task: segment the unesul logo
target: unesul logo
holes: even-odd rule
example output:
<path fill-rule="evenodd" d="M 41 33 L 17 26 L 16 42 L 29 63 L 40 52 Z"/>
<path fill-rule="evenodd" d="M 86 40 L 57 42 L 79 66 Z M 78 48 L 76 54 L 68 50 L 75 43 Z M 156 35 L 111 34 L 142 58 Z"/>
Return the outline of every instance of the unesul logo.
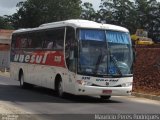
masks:
<path fill-rule="evenodd" d="M 28 63 L 38 63 L 36 64 L 40 63 L 45 64 L 46 62 L 47 57 L 48 53 L 43 54 L 45 55 L 37 55 L 39 54 L 35 55 L 27 55 L 15 54 L 14 59 L 15 62 L 20 62 L 25 63 L 23 62 Z"/>

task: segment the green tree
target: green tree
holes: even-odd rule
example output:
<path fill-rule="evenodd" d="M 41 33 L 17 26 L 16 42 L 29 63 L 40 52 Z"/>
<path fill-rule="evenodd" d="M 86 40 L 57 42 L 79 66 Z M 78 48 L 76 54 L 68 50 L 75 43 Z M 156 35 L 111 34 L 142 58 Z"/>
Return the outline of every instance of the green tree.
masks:
<path fill-rule="evenodd" d="M 93 5 L 91 3 L 87 2 L 85 2 L 82 6 L 81 18 L 84 19 L 88 20 L 92 20 L 95 21 L 96 15 L 96 13 L 94 9 L 93 10 Z"/>
<path fill-rule="evenodd" d="M 0 16 L 0 29 L 15 29 L 13 27 L 7 18 L 5 17 Z"/>
<path fill-rule="evenodd" d="M 19 7 L 19 9 L 16 13 L 11 16 L 9 16 L 9 18 L 13 23 L 16 28 L 36 27 L 43 23 L 52 22 L 69 19 L 75 18 L 79 18 L 81 12 L 81 8 L 80 3 L 81 5 L 81 0 L 26 0 L 28 1 L 21 2 L 17 4 L 17 7 Z"/>
<path fill-rule="evenodd" d="M 101 20 L 105 21 L 107 23 L 115 24 L 126 27 L 129 29 L 132 34 L 139 28 L 144 29 L 145 29 L 149 32 L 151 37 L 155 37 L 154 36 L 155 31 L 159 31 L 160 29 L 160 8 L 159 10 L 160 3 L 155 0 L 116 0 L 101 0 L 100 12 Z"/>
<path fill-rule="evenodd" d="M 113 0 L 101 0 L 101 5 L 99 6 L 100 10 L 99 11 L 100 17 L 100 21 L 104 21 L 106 23 L 113 23 L 114 19 L 113 15 L 112 14 L 114 10 L 113 7 L 114 9 L 113 4 Z"/>
<path fill-rule="evenodd" d="M 159 30 L 160 30 L 160 17 L 159 19 L 160 12 L 160 8 L 159 10 L 160 3 L 155 0 L 135 0 L 135 4 L 136 8 L 135 7 L 137 14 L 137 21 L 136 19 L 137 23 L 136 24 L 138 28 L 141 28 L 147 30 L 149 32 L 149 36 L 152 38 L 156 37 L 155 36 L 154 33 Z"/>
<path fill-rule="evenodd" d="M 129 0 L 101 0 L 101 4 L 100 9 L 103 20 L 105 20 L 106 23 L 109 23 L 119 25 L 126 27 L 128 27 L 128 29 L 133 30 L 133 27 L 130 26 L 133 26 L 135 18 L 135 14 L 136 14 L 134 10 L 134 3 Z"/>

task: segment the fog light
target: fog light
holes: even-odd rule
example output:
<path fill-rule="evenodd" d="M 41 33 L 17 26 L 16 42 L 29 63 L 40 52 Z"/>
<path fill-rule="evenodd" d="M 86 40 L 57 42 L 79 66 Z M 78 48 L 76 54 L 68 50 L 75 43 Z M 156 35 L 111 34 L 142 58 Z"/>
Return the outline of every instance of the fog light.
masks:
<path fill-rule="evenodd" d="M 77 80 L 77 83 L 81 85 L 86 85 L 91 86 L 92 84 L 92 83 L 87 81 L 81 80 Z"/>
<path fill-rule="evenodd" d="M 133 91 L 127 91 L 127 93 L 131 93 Z"/>
<path fill-rule="evenodd" d="M 123 87 L 127 87 L 132 86 L 132 82 L 127 82 L 129 83 L 124 83 L 120 85 Z"/>
<path fill-rule="evenodd" d="M 81 80 L 77 80 L 77 83 L 81 85 L 83 84 L 83 81 Z"/>

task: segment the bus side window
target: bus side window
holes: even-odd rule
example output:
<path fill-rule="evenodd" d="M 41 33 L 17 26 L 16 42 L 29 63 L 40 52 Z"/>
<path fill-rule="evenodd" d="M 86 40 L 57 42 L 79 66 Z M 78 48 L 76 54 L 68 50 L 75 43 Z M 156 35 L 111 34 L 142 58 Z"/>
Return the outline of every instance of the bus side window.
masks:
<path fill-rule="evenodd" d="M 34 37 L 33 33 L 29 33 L 28 38 L 29 49 L 30 48 L 34 48 Z"/>
<path fill-rule="evenodd" d="M 49 42 L 48 41 L 46 48 L 48 49 L 52 49 L 53 47 L 53 41 Z"/>
<path fill-rule="evenodd" d="M 64 35 L 65 29 L 63 28 L 59 28 L 61 29 L 57 29 L 56 31 L 56 35 L 55 39 L 56 37 L 54 47 L 56 50 L 63 50 L 64 46 Z"/>
<path fill-rule="evenodd" d="M 56 50 L 63 50 L 63 48 L 64 44 L 63 46 L 64 40 L 64 28 L 58 28 L 54 29 L 48 30 L 45 32 L 45 34 L 44 47 L 43 45 L 44 49 L 48 49 L 53 50 L 51 49 Z"/>
<path fill-rule="evenodd" d="M 44 39 L 43 48 L 46 49 L 52 50 L 53 48 L 54 41 L 54 37 L 53 33 L 54 35 L 54 30 L 47 30 L 46 32 L 45 30 L 44 37 L 45 35 Z"/>
<path fill-rule="evenodd" d="M 38 49 L 42 49 L 43 45 L 44 33 L 43 31 L 38 31 L 40 32 L 36 32 L 36 48 Z"/>
<path fill-rule="evenodd" d="M 23 48 L 27 48 L 28 45 L 27 34 L 22 34 L 20 35 L 14 35 L 13 38 L 13 42 L 12 40 L 13 44 L 12 45 L 14 46 L 11 46 L 19 49 Z"/>
<path fill-rule="evenodd" d="M 39 30 L 39 32 L 29 33 L 28 40 L 29 48 L 37 49 L 41 49 L 42 47 L 42 34 Z"/>

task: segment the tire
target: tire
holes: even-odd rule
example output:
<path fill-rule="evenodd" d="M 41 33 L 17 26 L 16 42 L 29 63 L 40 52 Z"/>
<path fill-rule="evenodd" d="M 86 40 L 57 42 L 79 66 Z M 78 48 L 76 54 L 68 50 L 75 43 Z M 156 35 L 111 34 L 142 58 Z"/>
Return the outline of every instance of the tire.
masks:
<path fill-rule="evenodd" d="M 32 88 L 34 86 L 31 84 L 27 84 L 29 83 L 24 82 L 24 77 L 23 73 L 21 73 L 19 79 L 20 83 L 20 87 L 23 88 Z"/>
<path fill-rule="evenodd" d="M 109 95 L 105 95 L 107 96 L 101 96 L 99 97 L 104 100 L 108 100 L 112 97 Z"/>
<path fill-rule="evenodd" d="M 60 80 L 57 85 L 57 95 L 62 98 L 64 97 L 63 85 L 62 80 Z"/>
<path fill-rule="evenodd" d="M 20 73 L 19 82 L 20 80 L 20 86 L 21 88 L 25 88 L 26 84 L 24 81 L 24 77 L 23 73 Z"/>

